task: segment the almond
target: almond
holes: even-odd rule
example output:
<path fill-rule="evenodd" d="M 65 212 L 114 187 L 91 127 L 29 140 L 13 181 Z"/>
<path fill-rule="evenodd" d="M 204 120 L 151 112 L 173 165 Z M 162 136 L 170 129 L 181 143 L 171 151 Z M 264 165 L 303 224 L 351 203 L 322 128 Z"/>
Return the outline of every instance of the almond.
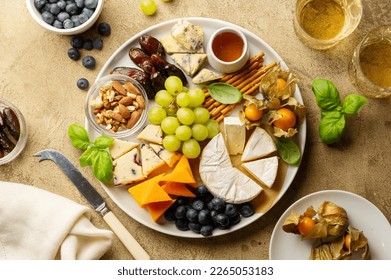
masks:
<path fill-rule="evenodd" d="M 141 116 L 141 112 L 139 111 L 134 111 L 131 115 L 131 116 L 127 123 L 127 128 L 130 129 L 137 123 Z"/>
<path fill-rule="evenodd" d="M 127 106 L 131 105 L 133 102 L 133 98 L 129 96 L 126 96 L 122 98 L 119 102 L 119 104 L 121 104 Z"/>
<path fill-rule="evenodd" d="M 120 113 L 116 112 L 112 112 L 110 115 L 111 118 L 119 122 L 123 121 L 124 119 L 123 117 Z"/>
<path fill-rule="evenodd" d="M 112 81 L 111 84 L 112 87 L 118 92 L 123 95 L 126 95 L 126 91 L 125 89 L 120 82 L 116 81 Z"/>
<path fill-rule="evenodd" d="M 137 95 L 141 95 L 140 91 L 137 88 L 137 87 L 132 84 L 133 83 L 128 82 L 123 85 L 123 86 L 128 92 L 133 93 Z"/>
<path fill-rule="evenodd" d="M 131 115 L 131 113 L 129 109 L 124 105 L 123 104 L 119 104 L 119 112 L 124 119 L 129 119 Z"/>
<path fill-rule="evenodd" d="M 139 94 L 136 98 L 136 102 L 139 104 L 139 108 L 144 109 L 145 107 L 145 102 L 144 98 L 140 95 Z"/>

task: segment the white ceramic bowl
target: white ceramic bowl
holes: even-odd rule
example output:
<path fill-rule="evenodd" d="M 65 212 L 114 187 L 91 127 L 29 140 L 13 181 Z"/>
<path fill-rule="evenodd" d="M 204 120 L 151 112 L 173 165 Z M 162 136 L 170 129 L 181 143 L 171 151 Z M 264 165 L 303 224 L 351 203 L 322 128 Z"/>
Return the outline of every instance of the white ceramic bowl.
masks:
<path fill-rule="evenodd" d="M 28 10 L 35 21 L 44 28 L 48 30 L 57 34 L 66 35 L 74 35 L 82 33 L 86 31 L 91 28 L 98 19 L 103 8 L 104 0 L 99 0 L 94 12 L 90 18 L 85 22 L 79 26 L 68 29 L 60 29 L 53 26 L 45 22 L 42 18 L 41 14 L 34 5 L 34 0 L 26 0 L 26 3 Z"/>
<path fill-rule="evenodd" d="M 250 55 L 249 50 L 247 39 L 243 33 L 239 29 L 232 27 L 223 27 L 214 32 L 208 42 L 207 49 L 208 59 L 210 66 L 219 72 L 224 73 L 231 73 L 239 70 L 245 65 L 248 60 Z M 221 59 L 217 57 L 213 49 L 213 43 L 217 36 L 218 36 L 224 33 L 233 33 L 239 36 L 239 37 L 243 42 L 243 46 L 241 54 L 237 59 L 228 62 Z M 220 48 L 224 48 L 223 44 Z"/>

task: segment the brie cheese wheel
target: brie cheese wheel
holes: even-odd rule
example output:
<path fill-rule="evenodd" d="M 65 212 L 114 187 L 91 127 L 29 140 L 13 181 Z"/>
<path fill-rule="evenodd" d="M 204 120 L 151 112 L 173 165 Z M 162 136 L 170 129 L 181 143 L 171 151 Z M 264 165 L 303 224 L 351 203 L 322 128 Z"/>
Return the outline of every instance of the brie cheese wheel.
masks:
<path fill-rule="evenodd" d="M 249 162 L 243 163 L 242 165 L 245 169 L 247 171 L 264 185 L 270 188 L 272 187 L 275 180 L 277 176 L 278 166 L 278 156 L 274 156 L 269 158 L 265 158 Z"/>
<path fill-rule="evenodd" d="M 141 144 L 141 149 L 140 147 L 141 155 L 141 160 L 143 175 L 146 177 L 155 170 L 164 165 L 165 163 L 154 151 L 148 144 Z"/>
<path fill-rule="evenodd" d="M 145 141 L 157 144 L 162 144 L 163 142 L 163 132 L 160 126 L 161 125 L 158 125 L 148 124 L 139 134 L 137 137 L 139 140 L 144 141 Z"/>
<path fill-rule="evenodd" d="M 246 137 L 246 129 L 244 125 L 240 120 L 238 117 L 225 117 L 224 120 L 224 131 L 225 143 L 226 143 L 229 154 L 230 155 L 235 155 L 242 154 L 245 145 Z"/>
<path fill-rule="evenodd" d="M 171 29 L 171 34 L 178 42 L 181 45 L 193 53 L 204 53 L 203 47 L 204 41 L 204 34 L 202 26 L 196 26 L 184 19 L 180 19 Z"/>
<path fill-rule="evenodd" d="M 181 155 L 179 153 L 175 152 L 171 152 L 165 149 L 163 146 L 155 144 L 149 144 L 150 146 L 154 151 L 169 167 L 173 167 L 176 162 L 181 158 Z"/>
<path fill-rule="evenodd" d="M 180 53 L 190 53 L 191 51 L 180 44 L 179 43 L 171 34 L 167 34 L 160 39 L 161 44 L 162 44 L 167 54 Z"/>
<path fill-rule="evenodd" d="M 201 155 L 200 166 L 202 168 L 202 172 L 217 172 L 218 169 L 228 167 L 232 167 L 231 161 L 228 152 L 227 148 L 225 144 L 224 139 L 221 133 L 212 138 L 205 147 L 202 151 Z"/>
<path fill-rule="evenodd" d="M 222 74 L 220 74 L 206 68 L 202 68 L 199 73 L 195 75 L 192 81 L 195 84 L 204 84 L 212 82 L 221 78 L 222 78 Z"/>
<path fill-rule="evenodd" d="M 117 159 L 113 163 L 114 168 L 113 172 L 114 182 L 115 185 L 125 185 L 140 181 L 145 179 L 144 174 L 143 176 L 142 168 L 140 160 L 139 152 L 137 148 L 130 151 Z"/>
<path fill-rule="evenodd" d="M 171 57 L 178 66 L 187 74 L 191 77 L 193 77 L 198 71 L 207 58 L 207 54 L 185 54 L 177 53 L 172 55 L 171 56 Z"/>
<path fill-rule="evenodd" d="M 269 155 L 277 150 L 276 145 L 271 136 L 262 128 L 256 127 L 249 139 L 246 145 L 243 153 L 241 159 L 244 163 L 245 162 L 253 160 Z"/>
<path fill-rule="evenodd" d="M 111 156 L 114 160 L 125 154 L 134 148 L 136 148 L 139 144 L 134 142 L 121 140 L 115 138 L 112 144 L 109 148 L 109 153 L 110 151 Z"/>

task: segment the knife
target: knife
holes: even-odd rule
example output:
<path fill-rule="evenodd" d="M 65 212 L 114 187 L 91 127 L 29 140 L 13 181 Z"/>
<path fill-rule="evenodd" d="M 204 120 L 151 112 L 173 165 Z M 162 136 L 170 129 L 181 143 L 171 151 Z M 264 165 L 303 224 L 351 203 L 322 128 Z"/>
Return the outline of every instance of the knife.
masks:
<path fill-rule="evenodd" d="M 113 213 L 107 207 L 103 198 L 72 163 L 61 153 L 55 150 L 50 149 L 46 149 L 35 154 L 34 156 L 40 157 L 39 162 L 43 160 L 52 160 L 57 164 L 66 176 L 70 179 L 80 192 L 97 212 L 100 213 L 105 221 L 136 260 L 150 260 L 150 256 L 148 254 L 128 231 Z"/>

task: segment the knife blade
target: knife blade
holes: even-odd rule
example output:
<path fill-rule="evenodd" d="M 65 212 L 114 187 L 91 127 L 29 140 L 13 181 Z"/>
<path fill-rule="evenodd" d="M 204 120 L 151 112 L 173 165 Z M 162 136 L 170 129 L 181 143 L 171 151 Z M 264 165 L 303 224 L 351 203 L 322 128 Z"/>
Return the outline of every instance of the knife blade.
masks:
<path fill-rule="evenodd" d="M 106 222 L 136 260 L 148 260 L 151 258 L 148 254 L 134 238 L 113 213 L 107 207 L 103 198 L 82 174 L 63 154 L 56 150 L 46 149 L 35 154 L 34 156 L 39 157 L 39 162 L 46 160 L 50 160 L 56 163 L 62 171 L 72 182 L 95 210 L 101 214 Z"/>

